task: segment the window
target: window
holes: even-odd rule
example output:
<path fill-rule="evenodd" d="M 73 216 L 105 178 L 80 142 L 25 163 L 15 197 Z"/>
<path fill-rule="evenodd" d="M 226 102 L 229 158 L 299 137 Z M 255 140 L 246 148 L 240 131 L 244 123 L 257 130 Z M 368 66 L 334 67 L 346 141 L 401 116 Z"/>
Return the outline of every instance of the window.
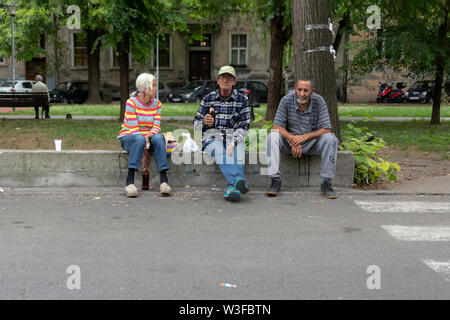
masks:
<path fill-rule="evenodd" d="M 211 34 L 203 34 L 203 39 L 201 40 L 193 40 L 191 45 L 190 43 L 190 47 L 201 48 L 210 48 L 211 46 Z"/>
<path fill-rule="evenodd" d="M 237 82 L 235 86 L 236 89 L 241 89 L 245 87 L 245 85 L 244 87 L 245 83 L 241 81 L 237 81 Z"/>
<path fill-rule="evenodd" d="M 243 34 L 239 35 L 231 35 L 231 65 L 236 66 L 246 66 L 247 64 L 247 36 L 246 34 L 242 35 Z"/>
<path fill-rule="evenodd" d="M 32 83 L 30 82 L 23 82 L 22 85 L 22 87 L 28 89 L 32 89 Z"/>
<path fill-rule="evenodd" d="M 217 81 L 211 81 L 207 82 L 205 86 L 205 90 L 209 91 L 213 91 L 217 89 Z"/>
<path fill-rule="evenodd" d="M 171 68 L 171 38 L 169 35 L 165 35 L 165 36 L 160 38 L 159 41 L 159 67 Z M 154 59 L 153 64 L 155 68 L 156 66 L 156 46 L 155 44 L 154 55 Z"/>
<path fill-rule="evenodd" d="M 186 84 L 182 89 L 185 90 L 197 90 L 201 88 L 203 84 L 203 82 L 199 81 L 194 81 Z"/>
<path fill-rule="evenodd" d="M 118 56 L 116 52 L 112 47 L 111 49 L 111 68 L 118 68 L 120 67 L 119 62 Z M 131 54 L 129 54 L 129 69 L 132 69 L 132 63 Z"/>
<path fill-rule="evenodd" d="M 88 65 L 88 59 L 87 42 L 87 38 L 85 33 L 75 33 L 77 34 L 73 34 L 73 66 L 76 67 L 87 67 Z"/>
<path fill-rule="evenodd" d="M 2 57 L 0 57 L 0 65 L 2 65 L 6 64 L 6 59 Z"/>
<path fill-rule="evenodd" d="M 249 89 L 251 90 L 262 91 L 266 91 L 267 89 L 262 83 L 258 82 L 250 82 L 249 85 Z"/>
<path fill-rule="evenodd" d="M 45 50 L 46 48 L 46 40 L 45 35 L 41 35 L 40 38 L 40 47 Z"/>

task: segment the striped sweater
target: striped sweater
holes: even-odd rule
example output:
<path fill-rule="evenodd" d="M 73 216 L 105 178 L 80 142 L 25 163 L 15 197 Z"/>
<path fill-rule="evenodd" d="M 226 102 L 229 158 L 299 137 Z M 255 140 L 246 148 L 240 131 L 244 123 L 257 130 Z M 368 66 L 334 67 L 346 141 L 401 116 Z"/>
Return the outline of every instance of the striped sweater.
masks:
<path fill-rule="evenodd" d="M 161 102 L 154 98 L 149 105 L 144 105 L 137 97 L 133 97 L 127 100 L 125 113 L 123 125 L 118 137 L 117 138 L 128 135 L 137 134 L 147 135 L 149 133 L 157 134 L 160 133 L 161 107 L 162 109 Z"/>

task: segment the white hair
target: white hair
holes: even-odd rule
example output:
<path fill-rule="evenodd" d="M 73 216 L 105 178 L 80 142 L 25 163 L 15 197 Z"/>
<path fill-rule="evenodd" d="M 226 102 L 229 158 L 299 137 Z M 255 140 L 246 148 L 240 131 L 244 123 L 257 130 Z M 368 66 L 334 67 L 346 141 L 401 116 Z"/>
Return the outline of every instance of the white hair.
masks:
<path fill-rule="evenodd" d="M 153 85 L 153 81 L 157 79 L 156 78 L 153 74 L 145 73 L 143 73 L 139 75 L 136 80 L 136 87 L 138 91 L 139 92 L 143 92 L 149 88 L 150 87 L 151 89 Z M 137 92 L 133 94 L 134 97 L 137 93 Z"/>
<path fill-rule="evenodd" d="M 35 78 L 36 81 L 43 81 L 43 77 L 41 75 L 37 75 Z"/>

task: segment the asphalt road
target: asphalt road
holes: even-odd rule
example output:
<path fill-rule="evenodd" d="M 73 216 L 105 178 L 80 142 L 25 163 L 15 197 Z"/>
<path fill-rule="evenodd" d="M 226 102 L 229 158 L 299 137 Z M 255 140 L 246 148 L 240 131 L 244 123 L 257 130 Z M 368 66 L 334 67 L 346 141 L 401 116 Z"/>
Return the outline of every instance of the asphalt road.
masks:
<path fill-rule="evenodd" d="M 227 203 L 222 198 L 222 192 L 209 189 L 180 189 L 171 198 L 162 198 L 154 191 L 147 191 L 134 200 L 126 198 L 121 188 L 62 189 L 15 189 L 0 193 L 0 299 L 380 299 L 450 299 L 450 200 L 448 196 L 388 195 L 363 195 L 345 192 L 338 200 L 325 200 L 314 190 L 303 192 L 285 192 L 277 198 L 266 198 L 261 191 L 251 191 L 241 203 Z M 221 282 L 233 284 L 235 288 L 221 287 Z"/>

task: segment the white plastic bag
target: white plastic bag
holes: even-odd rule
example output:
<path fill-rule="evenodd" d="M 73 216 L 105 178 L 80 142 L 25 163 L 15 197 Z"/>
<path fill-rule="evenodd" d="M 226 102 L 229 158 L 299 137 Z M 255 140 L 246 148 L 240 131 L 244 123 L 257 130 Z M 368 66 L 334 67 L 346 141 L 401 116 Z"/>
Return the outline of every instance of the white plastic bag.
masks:
<path fill-rule="evenodd" d="M 199 152 L 199 147 L 195 141 L 191 138 L 190 133 L 182 133 L 182 136 L 186 137 L 186 140 L 183 146 L 183 152 L 188 153 L 195 152 Z"/>

